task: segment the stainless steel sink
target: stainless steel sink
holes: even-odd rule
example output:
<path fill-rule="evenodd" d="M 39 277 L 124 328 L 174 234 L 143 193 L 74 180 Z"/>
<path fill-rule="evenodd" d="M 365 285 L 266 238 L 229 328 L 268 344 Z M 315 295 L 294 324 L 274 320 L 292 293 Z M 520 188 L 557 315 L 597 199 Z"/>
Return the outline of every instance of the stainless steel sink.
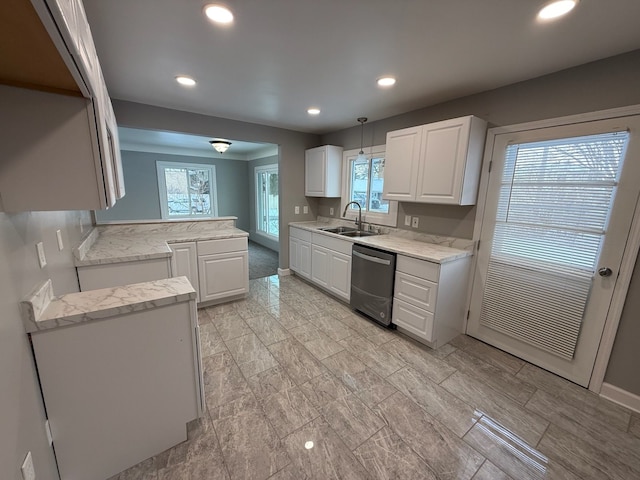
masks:
<path fill-rule="evenodd" d="M 334 233 L 343 235 L 346 233 L 350 233 L 357 232 L 357 228 L 342 226 L 337 227 L 321 228 L 320 230 L 331 233 Z"/>
<path fill-rule="evenodd" d="M 341 233 L 339 234 L 343 236 L 354 237 L 366 237 L 371 236 L 380 235 L 379 233 L 362 231 L 351 231 L 347 232 Z"/>

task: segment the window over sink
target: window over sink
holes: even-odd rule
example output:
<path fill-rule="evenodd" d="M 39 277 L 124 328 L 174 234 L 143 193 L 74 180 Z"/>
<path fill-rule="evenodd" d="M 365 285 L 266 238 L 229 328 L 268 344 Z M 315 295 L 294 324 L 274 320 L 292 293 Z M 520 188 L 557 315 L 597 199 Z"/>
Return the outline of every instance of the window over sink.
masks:
<path fill-rule="evenodd" d="M 358 157 L 359 149 L 343 151 L 343 181 L 341 208 L 341 212 L 349 202 L 356 201 L 362 208 L 362 215 L 363 221 L 376 224 L 396 227 L 397 223 L 397 211 L 398 205 L 396 201 L 387 201 L 382 198 L 385 162 L 385 145 L 364 148 L 365 158 Z M 345 216 L 350 219 L 359 214 L 358 208 L 354 205 L 350 205 Z"/>
<path fill-rule="evenodd" d="M 217 217 L 217 199 L 215 166 L 204 164 L 193 164 L 177 162 L 165 162 L 156 162 L 160 203 L 162 219 L 193 218 L 206 218 Z"/>

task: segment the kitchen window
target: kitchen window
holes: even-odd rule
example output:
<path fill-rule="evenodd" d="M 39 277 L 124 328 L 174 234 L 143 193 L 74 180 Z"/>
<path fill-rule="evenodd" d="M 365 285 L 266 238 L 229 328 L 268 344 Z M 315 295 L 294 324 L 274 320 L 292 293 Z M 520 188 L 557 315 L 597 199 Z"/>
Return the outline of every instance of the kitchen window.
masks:
<path fill-rule="evenodd" d="M 385 145 L 366 148 L 364 159 L 358 157 L 359 149 L 343 152 L 343 181 L 341 213 L 349 202 L 354 201 L 358 202 L 362 208 L 362 217 L 365 222 L 395 227 L 397 223 L 397 202 L 384 200 L 382 196 L 384 179 L 385 157 Z M 357 217 L 359 211 L 355 205 L 350 205 L 345 216 L 350 219 Z"/>
<path fill-rule="evenodd" d="M 181 163 L 175 162 L 163 162 L 156 162 L 158 178 L 159 195 L 162 219 L 193 218 L 209 218 L 218 216 L 215 169 L 214 165 Z"/>

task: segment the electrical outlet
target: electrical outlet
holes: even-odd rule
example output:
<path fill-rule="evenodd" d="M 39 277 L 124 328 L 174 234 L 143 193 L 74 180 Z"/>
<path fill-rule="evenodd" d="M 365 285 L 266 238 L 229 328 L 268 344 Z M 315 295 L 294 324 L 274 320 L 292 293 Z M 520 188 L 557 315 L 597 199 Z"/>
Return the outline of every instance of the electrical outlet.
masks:
<path fill-rule="evenodd" d="M 304 207 L 303 205 L 303 214 L 308 214 L 309 212 L 309 208 L 306 204 Z"/>
<path fill-rule="evenodd" d="M 62 251 L 64 248 L 64 246 L 61 231 L 59 228 L 56 232 L 56 236 L 58 245 L 59 251 Z"/>
<path fill-rule="evenodd" d="M 412 228 L 418 228 L 419 224 L 419 217 L 412 217 L 412 220 L 411 224 Z"/>
<path fill-rule="evenodd" d="M 47 264 L 44 249 L 43 242 L 38 242 L 36 245 L 37 253 L 40 266 L 40 268 L 44 268 Z"/>
<path fill-rule="evenodd" d="M 409 215 L 405 215 L 405 219 L 404 222 L 405 226 L 411 226 L 411 216 Z"/>
<path fill-rule="evenodd" d="M 329 211 L 330 216 L 333 216 L 334 214 L 334 208 L 330 208 Z"/>
<path fill-rule="evenodd" d="M 295 206 L 294 208 L 294 212 L 296 215 L 300 214 L 300 208 L 299 206 Z"/>
<path fill-rule="evenodd" d="M 36 480 L 36 477 L 33 462 L 32 455 L 30 451 L 29 451 L 26 456 L 24 461 L 21 467 L 21 471 L 23 480 Z"/>

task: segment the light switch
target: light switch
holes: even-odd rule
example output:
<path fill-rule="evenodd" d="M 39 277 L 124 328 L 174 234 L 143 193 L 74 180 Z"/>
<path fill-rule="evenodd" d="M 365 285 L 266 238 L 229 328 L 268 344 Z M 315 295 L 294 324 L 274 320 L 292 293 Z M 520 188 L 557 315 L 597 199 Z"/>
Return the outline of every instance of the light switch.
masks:
<path fill-rule="evenodd" d="M 304 207 L 303 205 L 303 214 L 308 214 L 309 212 L 309 208 L 306 204 Z"/>
<path fill-rule="evenodd" d="M 334 208 L 330 208 L 329 210 L 330 216 L 333 216 L 334 214 Z"/>
<path fill-rule="evenodd" d="M 294 208 L 294 212 L 296 215 L 300 214 L 300 208 L 299 206 L 295 206 Z"/>
<path fill-rule="evenodd" d="M 44 268 L 47 264 L 44 249 L 43 242 L 38 242 L 36 245 L 37 253 L 40 266 L 40 268 Z"/>
<path fill-rule="evenodd" d="M 64 246 L 61 231 L 59 228 L 56 232 L 56 236 L 58 245 L 59 251 L 62 251 L 64 248 Z"/>
<path fill-rule="evenodd" d="M 419 224 L 419 217 L 412 217 L 412 228 L 418 228 Z"/>
<path fill-rule="evenodd" d="M 409 215 L 405 215 L 405 220 L 404 222 L 405 226 L 411 226 L 411 216 Z"/>

